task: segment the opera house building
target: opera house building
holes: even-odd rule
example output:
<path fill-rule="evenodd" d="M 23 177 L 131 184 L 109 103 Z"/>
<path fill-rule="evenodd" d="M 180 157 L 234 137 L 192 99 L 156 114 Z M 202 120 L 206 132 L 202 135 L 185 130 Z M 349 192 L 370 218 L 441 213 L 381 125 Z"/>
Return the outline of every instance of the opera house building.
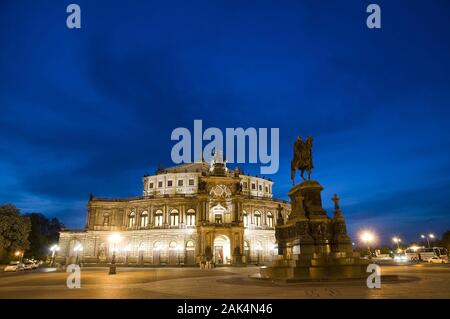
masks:
<path fill-rule="evenodd" d="M 128 198 L 100 198 L 91 196 L 87 205 L 87 218 L 85 230 L 65 230 L 60 233 L 59 250 L 56 261 L 62 264 L 78 263 L 89 264 L 105 264 L 110 262 L 114 251 L 117 264 L 147 266 L 182 265 L 196 265 L 208 259 L 217 265 L 224 264 L 238 265 L 268 263 L 277 255 L 275 235 L 275 225 L 280 216 L 286 217 L 290 211 L 289 202 L 273 198 L 273 183 L 270 179 L 246 175 L 238 168 L 228 169 L 220 154 L 209 163 L 205 161 L 180 165 L 165 169 L 160 169 L 152 176 L 143 176 L 143 196 Z M 117 241 L 111 242 L 111 234 L 116 234 Z"/>

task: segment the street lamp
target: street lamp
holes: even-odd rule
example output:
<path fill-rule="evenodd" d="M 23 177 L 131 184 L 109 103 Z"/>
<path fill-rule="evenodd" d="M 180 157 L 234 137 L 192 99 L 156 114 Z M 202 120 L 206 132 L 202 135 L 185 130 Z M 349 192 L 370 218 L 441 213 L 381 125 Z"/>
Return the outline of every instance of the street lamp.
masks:
<path fill-rule="evenodd" d="M 50 247 L 50 251 L 52 252 L 51 262 L 50 266 L 53 267 L 55 259 L 56 253 L 56 252 L 60 250 L 60 247 L 59 246 L 55 244 L 56 245 L 54 245 Z"/>
<path fill-rule="evenodd" d="M 77 264 L 78 266 L 79 260 L 79 252 L 83 250 L 83 246 L 79 243 L 77 244 L 76 244 L 74 248 L 74 252 L 76 253 L 76 260 L 75 264 Z"/>
<path fill-rule="evenodd" d="M 422 234 L 421 237 L 422 239 L 426 239 L 427 240 L 428 248 L 432 248 L 431 247 L 430 243 L 429 238 L 433 239 L 435 238 L 434 234 L 431 233 L 426 236 Z"/>
<path fill-rule="evenodd" d="M 397 244 L 397 249 L 398 247 L 397 251 L 399 252 L 400 251 L 400 247 L 399 244 L 401 241 L 402 240 L 398 237 L 394 237 L 393 236 L 392 241 Z"/>
<path fill-rule="evenodd" d="M 367 245 L 369 254 L 369 259 L 373 258 L 372 257 L 372 255 L 370 247 L 371 243 L 375 240 L 375 236 L 372 232 L 368 231 L 363 231 L 360 236 L 361 240 Z"/>
<path fill-rule="evenodd" d="M 15 252 L 15 256 L 19 258 L 19 262 L 22 262 L 24 252 L 23 251 L 19 251 L 19 250 Z"/>
<path fill-rule="evenodd" d="M 120 242 L 122 238 L 119 233 L 114 233 L 109 237 L 109 241 L 112 245 L 112 249 L 113 255 L 112 253 L 112 258 L 109 271 L 109 275 L 115 275 L 116 273 L 116 244 Z"/>

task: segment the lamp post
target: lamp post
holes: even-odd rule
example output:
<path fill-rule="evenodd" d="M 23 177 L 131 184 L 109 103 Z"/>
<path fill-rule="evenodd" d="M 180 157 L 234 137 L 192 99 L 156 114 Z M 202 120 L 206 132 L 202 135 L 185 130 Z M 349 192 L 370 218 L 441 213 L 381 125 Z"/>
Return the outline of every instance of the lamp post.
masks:
<path fill-rule="evenodd" d="M 109 237 L 109 241 L 112 245 L 112 249 L 113 255 L 112 253 L 112 258 L 109 270 L 109 275 L 115 275 L 116 273 L 116 244 L 120 242 L 121 241 L 121 237 L 120 234 L 116 233 L 114 233 Z"/>
<path fill-rule="evenodd" d="M 77 244 L 76 244 L 74 248 L 74 252 L 76 253 L 76 259 L 75 264 L 79 265 L 79 252 L 83 250 L 83 246 L 79 243 Z"/>
<path fill-rule="evenodd" d="M 433 239 L 435 238 L 434 234 L 431 233 L 426 236 L 422 234 L 421 237 L 422 239 L 426 239 L 427 240 L 428 248 L 432 248 L 431 247 L 430 243 L 429 238 Z"/>
<path fill-rule="evenodd" d="M 368 231 L 364 231 L 361 235 L 361 240 L 366 244 L 368 248 L 369 258 L 370 260 L 372 257 L 372 255 L 370 246 L 372 242 L 373 242 L 375 238 L 374 234 Z"/>
<path fill-rule="evenodd" d="M 59 252 L 60 248 L 59 246 L 55 244 L 56 245 L 54 245 L 50 247 L 50 251 L 52 252 L 51 262 L 50 266 L 53 267 L 54 265 L 56 254 L 58 250 Z"/>
<path fill-rule="evenodd" d="M 401 251 L 400 250 L 400 248 L 399 243 L 401 242 L 401 238 L 397 237 L 393 237 L 392 240 L 393 242 L 397 244 L 397 252 Z"/>
<path fill-rule="evenodd" d="M 20 259 L 17 261 L 22 262 L 24 252 L 23 251 L 19 251 L 19 250 L 15 252 L 15 256 L 18 258 Z"/>

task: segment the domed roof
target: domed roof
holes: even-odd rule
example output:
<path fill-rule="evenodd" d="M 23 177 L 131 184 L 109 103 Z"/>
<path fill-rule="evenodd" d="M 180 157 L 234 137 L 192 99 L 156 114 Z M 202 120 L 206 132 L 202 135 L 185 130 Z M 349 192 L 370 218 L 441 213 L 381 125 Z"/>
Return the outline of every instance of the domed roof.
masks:
<path fill-rule="evenodd" d="M 193 173 L 206 173 L 209 171 L 210 165 L 208 162 L 204 161 L 200 162 L 187 163 L 178 165 L 167 168 L 161 169 L 157 171 L 157 174 L 178 173 L 188 173 L 186 172 Z"/>

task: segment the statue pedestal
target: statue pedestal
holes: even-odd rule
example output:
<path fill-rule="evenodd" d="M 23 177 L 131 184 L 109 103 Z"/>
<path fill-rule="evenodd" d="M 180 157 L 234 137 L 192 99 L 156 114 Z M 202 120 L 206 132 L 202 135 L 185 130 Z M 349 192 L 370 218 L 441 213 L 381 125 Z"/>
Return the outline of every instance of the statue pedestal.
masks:
<path fill-rule="evenodd" d="M 354 253 L 350 254 L 344 253 L 331 253 L 333 254 L 323 255 L 315 254 L 311 256 L 303 256 L 296 260 L 277 260 L 273 262 L 272 266 L 268 267 L 261 267 L 260 272 L 261 278 L 267 279 L 268 278 L 276 280 L 323 280 L 367 278 L 366 268 L 367 270 L 368 261 L 359 258 L 359 254 Z"/>
<path fill-rule="evenodd" d="M 329 218 L 322 206 L 321 193 L 323 188 L 317 181 L 307 180 L 293 187 L 288 194 L 291 199 L 291 213 L 287 221 L 276 226 L 275 232 L 279 250 L 279 256 L 273 263 L 271 267 L 261 267 L 260 272 L 261 278 L 265 278 L 289 280 L 314 280 L 360 278 L 366 277 L 367 261 L 360 259 L 359 254 L 353 252 L 351 241 L 347 232 L 344 218 L 336 202 L 333 220 Z"/>

